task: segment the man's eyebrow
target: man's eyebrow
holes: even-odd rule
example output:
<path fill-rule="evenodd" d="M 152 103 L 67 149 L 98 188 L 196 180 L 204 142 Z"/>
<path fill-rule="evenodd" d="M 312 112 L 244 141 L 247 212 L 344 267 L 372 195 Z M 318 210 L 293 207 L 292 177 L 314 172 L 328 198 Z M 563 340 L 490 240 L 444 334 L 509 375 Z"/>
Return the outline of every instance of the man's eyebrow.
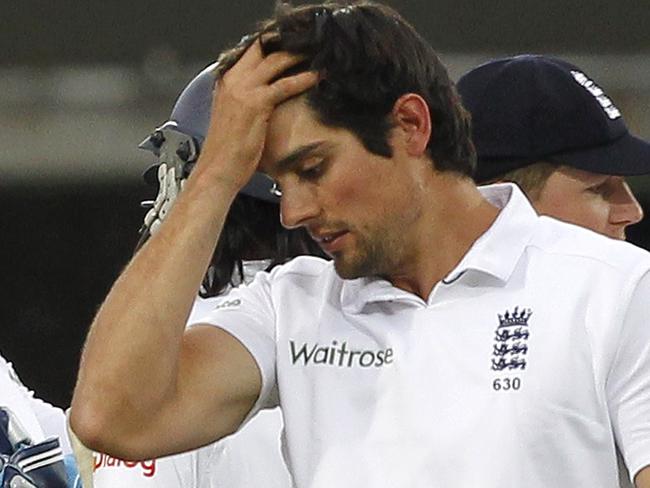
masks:
<path fill-rule="evenodd" d="M 278 161 L 274 166 L 274 171 L 278 174 L 286 173 L 292 170 L 303 161 L 312 155 L 318 150 L 328 146 L 324 141 L 318 141 L 313 143 L 301 146 L 294 150 L 287 156 Z"/>

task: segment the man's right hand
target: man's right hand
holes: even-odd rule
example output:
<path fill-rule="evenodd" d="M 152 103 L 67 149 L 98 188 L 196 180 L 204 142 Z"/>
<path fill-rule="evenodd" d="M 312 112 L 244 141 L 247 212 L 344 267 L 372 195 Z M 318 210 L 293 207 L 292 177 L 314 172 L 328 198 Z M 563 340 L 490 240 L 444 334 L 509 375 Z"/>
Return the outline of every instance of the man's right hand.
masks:
<path fill-rule="evenodd" d="M 302 57 L 284 52 L 276 52 L 264 57 L 258 39 L 247 50 L 240 59 L 217 83 L 213 100 L 211 121 L 204 147 L 195 171 L 200 174 L 207 173 L 239 190 L 248 182 L 256 169 L 262 154 L 269 120 L 273 111 L 277 105 L 304 92 L 316 84 L 318 80 L 318 73 L 309 71 L 281 78 L 282 73 L 303 60 Z"/>

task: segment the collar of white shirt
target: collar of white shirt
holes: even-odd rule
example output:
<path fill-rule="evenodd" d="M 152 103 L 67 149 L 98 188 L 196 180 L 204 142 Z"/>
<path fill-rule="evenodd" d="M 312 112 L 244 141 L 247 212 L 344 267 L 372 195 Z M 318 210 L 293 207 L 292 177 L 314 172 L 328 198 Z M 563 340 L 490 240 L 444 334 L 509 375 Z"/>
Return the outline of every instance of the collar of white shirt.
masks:
<path fill-rule="evenodd" d="M 443 280 L 443 284 L 450 285 L 470 270 L 489 279 L 484 280 L 484 285 L 501 286 L 507 282 L 531 238 L 538 216 L 533 207 L 519 188 L 515 184 L 507 183 L 478 187 L 482 194 L 489 202 L 501 209 L 497 218 L 487 231 L 476 241 L 457 266 Z M 375 277 L 366 277 L 353 280 L 345 280 L 341 292 L 342 307 L 351 313 L 360 313 L 367 303 L 399 300 L 404 301 L 421 301 L 418 297 L 392 286 L 388 281 Z"/>

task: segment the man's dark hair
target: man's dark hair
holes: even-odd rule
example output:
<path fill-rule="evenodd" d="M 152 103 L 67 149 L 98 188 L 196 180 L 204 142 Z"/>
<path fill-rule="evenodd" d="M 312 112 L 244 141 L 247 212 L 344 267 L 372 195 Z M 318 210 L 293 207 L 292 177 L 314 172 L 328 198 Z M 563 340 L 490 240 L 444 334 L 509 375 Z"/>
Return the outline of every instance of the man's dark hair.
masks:
<path fill-rule="evenodd" d="M 236 286 L 244 281 L 244 262 L 251 260 L 268 260 L 269 263 L 265 270 L 269 271 L 276 266 L 300 255 L 309 255 L 329 259 L 303 228 L 289 230 L 283 227 L 280 222 L 278 204 L 265 201 L 240 193 L 235 198 L 227 216 L 208 269 L 204 277 L 199 293 L 202 299 L 223 294 L 232 286 Z M 144 225 L 140 230 L 140 238 L 135 248 L 135 254 L 139 251 L 150 237 L 149 229 Z"/>
<path fill-rule="evenodd" d="M 390 114 L 397 99 L 408 92 L 420 95 L 429 106 L 433 130 L 428 149 L 436 169 L 441 171 L 450 170 L 471 176 L 475 165 L 475 152 L 470 137 L 470 117 L 462 106 L 454 84 L 432 48 L 397 12 L 386 6 L 364 1 L 348 5 L 329 2 L 317 5 L 292 6 L 285 3 L 278 4 L 274 18 L 263 22 L 256 33 L 246 37 L 238 46 L 220 56 L 217 74 L 223 76 L 255 40 L 259 38 L 265 55 L 278 51 L 284 51 L 305 56 L 304 62 L 288 71 L 283 76 L 306 70 L 314 70 L 320 74 L 321 81 L 305 94 L 308 104 L 323 125 L 349 129 L 362 143 L 369 152 L 389 158 L 392 151 L 387 139 L 392 125 Z"/>
<path fill-rule="evenodd" d="M 267 271 L 299 255 L 309 255 L 325 257 L 320 247 L 313 241 L 304 228 L 290 230 L 283 227 L 280 222 L 278 205 L 239 193 L 235 199 L 228 214 L 208 271 L 202 284 L 200 295 L 204 298 L 221 294 L 230 286 L 243 282 L 244 277 L 243 262 L 247 260 L 259 260 L 266 259 L 270 261 Z"/>

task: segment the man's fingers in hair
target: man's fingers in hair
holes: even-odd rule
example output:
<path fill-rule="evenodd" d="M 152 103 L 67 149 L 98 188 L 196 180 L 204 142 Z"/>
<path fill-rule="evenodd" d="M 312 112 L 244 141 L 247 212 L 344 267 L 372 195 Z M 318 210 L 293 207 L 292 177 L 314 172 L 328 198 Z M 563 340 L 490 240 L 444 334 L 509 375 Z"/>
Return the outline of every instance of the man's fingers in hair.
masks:
<path fill-rule="evenodd" d="M 239 60 L 235 64 L 231 69 L 236 71 L 241 70 L 250 70 L 255 68 L 264 58 L 259 38 L 249 46 Z"/>
<path fill-rule="evenodd" d="M 255 81 L 261 84 L 267 84 L 280 77 L 287 70 L 305 60 L 305 56 L 292 54 L 286 52 L 280 51 L 267 55 L 255 70 L 253 76 L 255 77 Z"/>
<path fill-rule="evenodd" d="M 298 95 L 316 85 L 319 79 L 319 75 L 318 72 L 312 71 L 307 71 L 292 76 L 280 78 L 271 85 L 270 84 L 272 104 L 277 105 L 288 99 Z"/>
<path fill-rule="evenodd" d="M 280 76 L 287 70 L 305 60 L 304 56 L 292 54 L 282 51 L 274 52 L 265 57 L 262 53 L 260 41 L 258 39 L 251 45 L 241 58 L 224 76 L 224 81 L 231 81 L 236 85 L 246 89 L 253 89 L 267 85 Z"/>

